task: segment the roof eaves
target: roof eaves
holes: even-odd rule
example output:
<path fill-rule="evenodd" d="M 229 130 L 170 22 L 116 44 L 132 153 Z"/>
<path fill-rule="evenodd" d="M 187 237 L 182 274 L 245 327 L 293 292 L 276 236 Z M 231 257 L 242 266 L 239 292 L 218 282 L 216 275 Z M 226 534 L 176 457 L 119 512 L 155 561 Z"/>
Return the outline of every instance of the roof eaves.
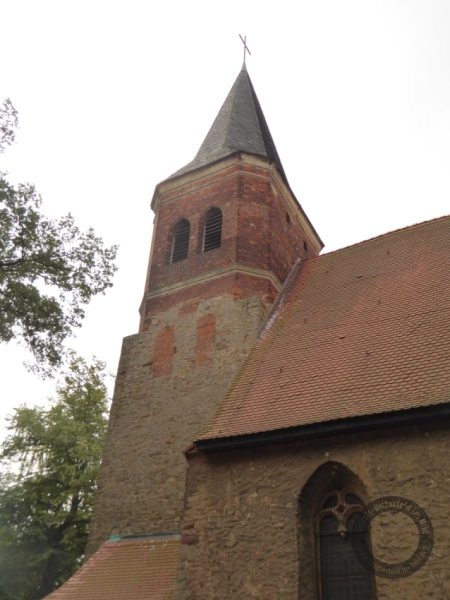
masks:
<path fill-rule="evenodd" d="M 394 427 L 409 426 L 446 421 L 450 420 L 450 401 L 445 403 L 395 411 L 360 416 L 304 425 L 295 427 L 260 432 L 242 435 L 219 438 L 203 439 L 195 442 L 196 449 L 204 454 L 264 446 L 299 442 L 346 434 L 350 434 L 380 429 L 390 429 Z"/>

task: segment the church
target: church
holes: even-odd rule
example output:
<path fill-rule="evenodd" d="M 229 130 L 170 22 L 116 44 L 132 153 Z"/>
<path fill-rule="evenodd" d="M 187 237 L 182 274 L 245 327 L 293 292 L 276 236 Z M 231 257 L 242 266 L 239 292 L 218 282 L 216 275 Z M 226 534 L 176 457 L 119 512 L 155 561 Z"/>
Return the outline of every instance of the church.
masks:
<path fill-rule="evenodd" d="M 155 223 L 138 333 L 123 341 L 85 564 L 67 583 L 47 597 L 53 600 L 402 600 L 450 598 L 450 436 L 450 216 L 401 229 L 330 253 L 322 253 L 323 242 L 291 189 L 245 64 L 194 159 L 156 187 L 151 205 Z"/>

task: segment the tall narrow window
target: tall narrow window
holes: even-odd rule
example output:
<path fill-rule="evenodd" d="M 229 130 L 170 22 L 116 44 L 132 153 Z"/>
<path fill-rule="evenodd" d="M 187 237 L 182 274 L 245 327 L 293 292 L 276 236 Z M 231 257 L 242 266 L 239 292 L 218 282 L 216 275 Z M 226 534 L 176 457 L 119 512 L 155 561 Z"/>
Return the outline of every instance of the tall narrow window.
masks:
<path fill-rule="evenodd" d="M 356 558 L 352 545 L 351 535 L 369 535 L 369 531 L 352 532 L 352 521 L 356 518 L 356 514 L 363 509 L 363 504 L 359 497 L 351 490 L 347 488 L 339 491 L 334 491 L 327 495 L 320 507 L 316 519 L 316 536 L 318 548 L 318 564 L 320 600 L 372 600 L 376 599 L 373 575 L 364 568 Z"/>
<path fill-rule="evenodd" d="M 209 210 L 207 214 L 204 231 L 203 246 L 203 252 L 207 252 L 221 246 L 222 238 L 222 211 L 218 208 L 214 207 Z"/>
<path fill-rule="evenodd" d="M 188 255 L 189 244 L 190 234 L 190 223 L 186 219 L 182 219 L 176 226 L 172 244 L 171 263 L 177 262 L 186 259 Z"/>

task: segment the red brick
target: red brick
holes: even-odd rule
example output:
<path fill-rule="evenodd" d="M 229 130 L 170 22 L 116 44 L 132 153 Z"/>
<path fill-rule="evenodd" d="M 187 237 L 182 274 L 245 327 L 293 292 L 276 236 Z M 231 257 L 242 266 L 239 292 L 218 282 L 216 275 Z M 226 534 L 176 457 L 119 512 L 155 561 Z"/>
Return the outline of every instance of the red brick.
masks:
<path fill-rule="evenodd" d="M 156 377 L 170 375 L 172 370 L 172 359 L 174 352 L 174 328 L 168 326 L 160 332 L 156 339 L 153 362 L 153 375 Z"/>
<path fill-rule="evenodd" d="M 150 326 L 151 316 L 190 299 L 213 297 L 224 292 L 232 292 L 237 300 L 259 295 L 269 295 L 273 299 L 278 291 L 263 277 L 255 276 L 244 279 L 241 274 L 225 275 L 220 280 L 204 281 L 193 285 L 188 281 L 225 267 L 248 267 L 265 270 L 282 284 L 298 257 L 304 258 L 308 255 L 304 248 L 305 240 L 309 243 L 311 255 L 315 255 L 309 233 L 303 229 L 300 218 L 301 208 L 295 209 L 290 202 L 277 191 L 271 170 L 238 162 L 219 174 L 210 175 L 162 194 L 157 209 L 158 214 L 146 293 L 165 291 L 164 296 L 149 296 L 145 302 L 141 330 L 146 330 Z M 203 230 L 206 213 L 213 206 L 221 207 L 223 214 L 222 244 L 220 248 L 202 253 Z M 170 265 L 170 247 L 174 227 L 181 218 L 188 219 L 191 226 L 188 258 Z M 187 284 L 186 288 L 170 292 L 164 290 L 169 286 L 183 282 Z M 187 312 L 190 308 L 182 307 L 180 317 Z M 289 224 L 286 216 L 289 212 Z"/>
<path fill-rule="evenodd" d="M 212 363 L 212 356 L 215 346 L 215 338 L 216 320 L 214 316 L 209 314 L 210 315 L 205 315 L 199 319 L 197 326 L 196 345 L 196 366 L 200 366 Z"/>
<path fill-rule="evenodd" d="M 191 314 L 197 311 L 199 304 L 198 302 L 191 302 L 193 303 L 186 304 L 181 307 L 178 314 L 180 317 L 185 316 L 189 314 Z"/>

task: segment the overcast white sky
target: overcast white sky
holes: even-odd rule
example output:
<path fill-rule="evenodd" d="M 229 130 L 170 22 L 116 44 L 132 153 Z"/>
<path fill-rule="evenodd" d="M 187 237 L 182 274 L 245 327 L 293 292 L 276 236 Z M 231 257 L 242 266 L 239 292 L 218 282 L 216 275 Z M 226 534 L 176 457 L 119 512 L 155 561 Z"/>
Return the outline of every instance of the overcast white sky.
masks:
<path fill-rule="evenodd" d="M 0 100 L 9 97 L 19 112 L 20 128 L 16 144 L 1 157 L 0 169 L 9 171 L 11 180 L 34 182 L 43 197 L 43 211 L 54 218 L 71 212 L 81 228 L 92 226 L 107 243 L 121 245 L 114 288 L 91 303 L 82 330 L 67 344 L 87 358 L 95 354 L 115 373 L 123 336 L 136 333 L 154 218 L 149 207 L 154 186 L 193 158 L 236 77 L 242 64 L 242 45 L 237 34 L 245 34 L 252 54 L 246 63 L 292 188 L 324 241 L 326 252 L 408 225 L 450 213 L 450 1 L 444 0 L 307 0 L 267 2 L 263 0 L 191 1 L 82 0 L 48 1 L 1 0 Z M 29 356 L 24 350 L 12 344 L 1 346 L 0 436 L 3 419 L 16 405 L 40 403 L 53 392 L 55 382 L 43 382 L 25 371 L 21 362 Z"/>

